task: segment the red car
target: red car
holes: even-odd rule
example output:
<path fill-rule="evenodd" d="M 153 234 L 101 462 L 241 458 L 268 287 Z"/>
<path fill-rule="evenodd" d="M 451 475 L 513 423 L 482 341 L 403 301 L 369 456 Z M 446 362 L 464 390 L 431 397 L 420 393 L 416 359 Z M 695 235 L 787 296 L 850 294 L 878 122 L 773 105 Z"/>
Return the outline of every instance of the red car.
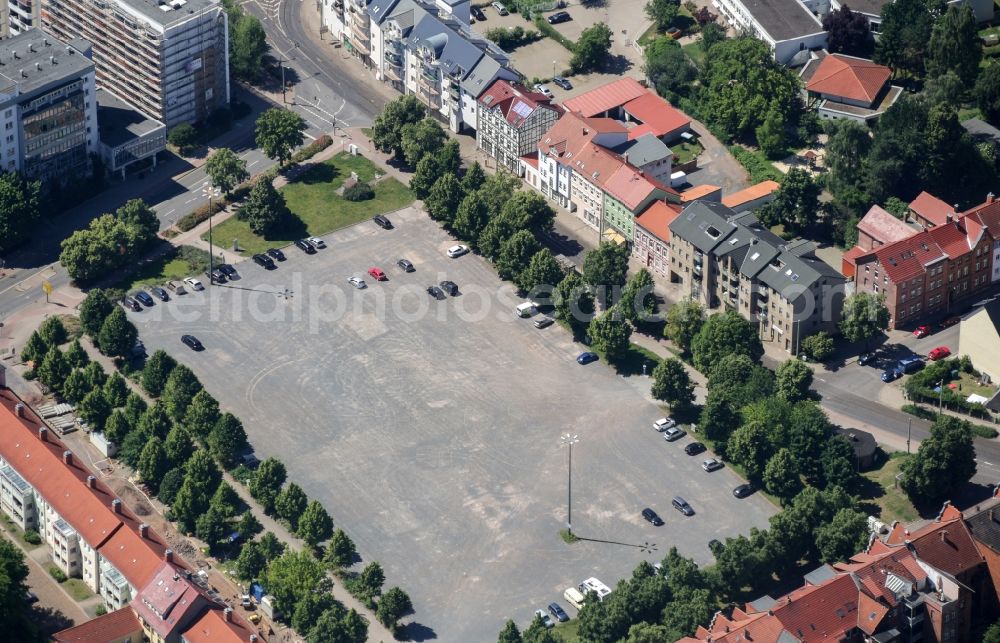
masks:
<path fill-rule="evenodd" d="M 916 338 L 922 338 L 930 334 L 930 327 L 926 325 L 921 325 L 916 327 L 913 333 Z"/>
<path fill-rule="evenodd" d="M 368 273 L 372 278 L 378 281 L 386 280 L 386 276 L 384 272 L 380 269 L 376 267 L 371 267 L 373 268 L 369 268 Z"/>
<path fill-rule="evenodd" d="M 940 359 L 947 358 L 951 353 L 949 348 L 945 346 L 940 346 L 931 350 L 928 356 L 930 360 L 935 361 Z"/>

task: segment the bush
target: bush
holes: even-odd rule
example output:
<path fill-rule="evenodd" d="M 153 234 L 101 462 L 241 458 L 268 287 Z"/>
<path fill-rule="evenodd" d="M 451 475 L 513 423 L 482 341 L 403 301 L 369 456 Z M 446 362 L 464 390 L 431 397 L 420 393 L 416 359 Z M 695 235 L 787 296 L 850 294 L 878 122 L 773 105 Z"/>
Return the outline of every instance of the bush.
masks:
<path fill-rule="evenodd" d="M 29 543 L 35 545 L 41 544 L 41 538 L 37 531 L 29 529 L 24 532 L 24 540 Z"/>
<path fill-rule="evenodd" d="M 198 143 L 198 133 L 192 125 L 183 123 L 173 128 L 168 135 L 168 143 L 176 147 L 182 154 L 194 148 Z"/>
<path fill-rule="evenodd" d="M 937 414 L 920 406 L 913 404 L 905 404 L 900 408 L 904 412 L 913 415 L 919 418 L 931 421 L 935 419 Z"/>
<path fill-rule="evenodd" d="M 332 145 L 333 141 L 329 135 L 323 134 L 314 141 L 301 149 L 294 154 L 291 159 L 293 163 L 300 163 L 309 159 L 321 151 Z"/>
<path fill-rule="evenodd" d="M 569 51 L 575 53 L 575 43 L 564 36 L 545 20 L 543 16 L 539 15 L 534 18 L 534 22 L 540 33 L 554 40 L 563 46 Z"/>
<path fill-rule="evenodd" d="M 64 572 L 58 568 L 54 566 L 50 566 L 48 570 L 50 574 L 57 582 L 62 583 L 68 579 Z"/>
<path fill-rule="evenodd" d="M 900 409 L 905 412 L 925 420 L 932 421 L 937 420 L 938 414 L 932 410 L 913 404 L 905 404 Z M 961 420 L 961 422 L 968 424 L 974 436 L 990 439 L 996 438 L 1000 433 L 994 428 L 989 426 L 973 423 L 966 420 Z"/>
<path fill-rule="evenodd" d="M 751 182 L 755 184 L 765 180 L 772 180 L 780 182 L 783 176 L 773 165 L 761 156 L 741 146 L 735 145 L 731 145 L 728 150 L 736 159 L 750 174 Z"/>
<path fill-rule="evenodd" d="M 366 183 L 360 182 L 352 186 L 345 189 L 343 195 L 346 200 L 356 202 L 372 199 L 375 195 L 374 189 Z"/>
<path fill-rule="evenodd" d="M 225 208 L 227 204 L 224 199 L 213 199 L 211 206 L 211 212 L 208 204 L 199 207 L 177 221 L 177 227 L 183 232 L 189 231 L 201 223 L 209 218 L 210 214 L 214 214 L 219 212 Z"/>
<path fill-rule="evenodd" d="M 107 614 L 107 609 L 104 605 L 103 603 L 99 603 L 95 610 L 95 615 L 98 616 L 102 616 L 106 614 Z"/>

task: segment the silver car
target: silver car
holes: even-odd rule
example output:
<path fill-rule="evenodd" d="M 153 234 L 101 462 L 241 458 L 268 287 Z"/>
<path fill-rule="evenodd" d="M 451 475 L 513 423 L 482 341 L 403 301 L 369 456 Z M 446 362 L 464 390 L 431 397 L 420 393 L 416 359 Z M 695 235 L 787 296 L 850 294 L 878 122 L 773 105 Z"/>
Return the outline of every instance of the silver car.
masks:
<path fill-rule="evenodd" d="M 667 430 L 676 426 L 676 422 L 673 418 L 665 417 L 653 422 L 653 429 L 659 432 L 663 432 Z"/>
<path fill-rule="evenodd" d="M 367 286 L 366 282 L 362 279 L 357 277 L 348 277 L 348 282 L 356 288 L 359 289 L 365 289 Z"/>
<path fill-rule="evenodd" d="M 664 430 L 664 439 L 668 442 L 672 442 L 677 440 L 686 435 L 685 431 L 675 427 Z"/>

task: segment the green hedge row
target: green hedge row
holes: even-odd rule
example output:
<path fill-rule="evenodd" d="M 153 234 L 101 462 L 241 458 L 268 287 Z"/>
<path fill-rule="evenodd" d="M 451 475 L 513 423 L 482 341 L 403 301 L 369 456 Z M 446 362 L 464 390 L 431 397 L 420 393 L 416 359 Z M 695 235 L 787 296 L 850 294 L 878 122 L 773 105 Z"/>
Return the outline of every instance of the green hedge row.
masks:
<path fill-rule="evenodd" d="M 758 154 L 738 145 L 731 145 L 728 149 L 736 159 L 750 174 L 751 182 L 755 184 L 765 180 L 772 180 L 780 182 L 784 176 L 771 163 Z"/>

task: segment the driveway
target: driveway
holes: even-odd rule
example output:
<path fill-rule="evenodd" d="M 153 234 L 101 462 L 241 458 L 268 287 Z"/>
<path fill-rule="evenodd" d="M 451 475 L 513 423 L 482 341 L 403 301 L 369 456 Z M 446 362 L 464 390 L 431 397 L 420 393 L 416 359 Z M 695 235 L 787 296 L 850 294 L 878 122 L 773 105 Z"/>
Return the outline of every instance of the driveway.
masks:
<path fill-rule="evenodd" d="M 743 189 L 750 185 L 749 175 L 743 167 L 729 152 L 726 146 L 720 141 L 700 122 L 692 120 L 691 129 L 697 133 L 705 151 L 698 157 L 698 169 L 688 174 L 688 182 L 695 186 L 708 184 L 722 187 L 723 197 Z"/>

